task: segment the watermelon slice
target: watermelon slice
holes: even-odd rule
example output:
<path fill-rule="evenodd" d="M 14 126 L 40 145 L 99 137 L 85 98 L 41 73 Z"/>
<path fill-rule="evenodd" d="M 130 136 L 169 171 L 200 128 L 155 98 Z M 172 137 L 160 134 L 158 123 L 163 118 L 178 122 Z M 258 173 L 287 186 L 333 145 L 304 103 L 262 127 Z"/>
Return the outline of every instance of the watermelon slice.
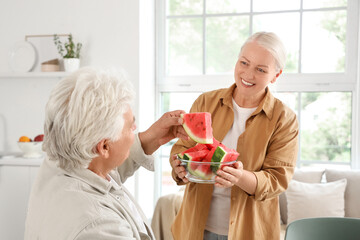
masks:
<path fill-rule="evenodd" d="M 184 154 L 184 158 L 183 159 L 191 161 L 198 161 L 198 162 L 202 161 L 204 157 L 208 154 L 209 150 L 207 149 L 203 150 L 194 152 L 188 152 Z"/>
<path fill-rule="evenodd" d="M 216 149 L 217 148 L 214 148 L 210 150 L 209 151 L 208 153 L 203 160 L 203 162 L 211 162 L 212 157 Z"/>
<path fill-rule="evenodd" d="M 206 155 L 208 154 L 209 150 L 205 149 L 207 150 L 201 150 L 201 151 L 185 153 L 184 155 L 184 159 L 189 161 L 187 164 L 188 171 L 195 171 L 195 170 L 198 166 L 199 165 L 195 162 L 201 162 Z M 194 174 L 196 173 L 192 172 L 190 173 Z"/>
<path fill-rule="evenodd" d="M 211 162 L 221 163 L 222 162 L 231 162 L 236 160 L 239 154 L 235 150 L 226 148 L 226 147 L 220 145 L 220 146 L 217 147 L 211 159 Z M 215 174 L 220 167 L 220 164 L 215 164 L 211 165 L 211 169 Z"/>
<path fill-rule="evenodd" d="M 204 182 L 208 183 L 213 182 L 216 172 L 221 167 L 225 166 L 219 163 L 232 162 L 236 161 L 239 154 L 233 149 L 227 147 L 214 138 L 212 137 L 213 142 L 204 144 L 203 143 L 199 143 L 193 147 L 186 150 L 178 154 L 179 158 L 186 160 L 186 168 L 189 174 L 190 174 L 189 179 L 191 181 L 200 182 Z"/>
<path fill-rule="evenodd" d="M 207 150 L 208 149 L 206 145 L 205 144 L 201 144 L 199 143 L 193 147 L 190 148 L 178 154 L 177 154 L 179 158 L 183 158 L 182 159 L 184 158 L 184 154 L 190 152 L 194 152 L 203 150 Z"/>
<path fill-rule="evenodd" d="M 195 112 L 197 113 L 194 113 L 180 114 L 184 121 L 183 126 L 185 130 L 191 139 L 192 139 L 196 142 L 206 144 L 212 144 L 213 142 L 213 137 L 211 123 L 211 114 L 207 112 Z"/>
<path fill-rule="evenodd" d="M 212 178 L 213 174 L 209 164 L 201 164 L 201 162 L 193 172 L 192 174 L 199 177 L 204 180 L 208 180 Z"/>
<path fill-rule="evenodd" d="M 213 143 L 211 144 L 206 144 L 206 145 L 208 148 L 210 150 L 214 148 L 215 148 L 221 144 L 219 141 L 214 138 L 213 139 Z"/>

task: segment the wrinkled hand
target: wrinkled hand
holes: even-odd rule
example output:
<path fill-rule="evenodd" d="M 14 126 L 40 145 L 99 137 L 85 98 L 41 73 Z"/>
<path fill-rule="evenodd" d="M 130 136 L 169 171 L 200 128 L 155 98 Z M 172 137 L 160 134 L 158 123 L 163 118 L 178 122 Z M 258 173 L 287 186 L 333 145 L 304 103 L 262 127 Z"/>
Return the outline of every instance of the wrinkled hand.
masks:
<path fill-rule="evenodd" d="M 143 148 L 145 153 L 149 155 L 156 151 L 160 146 L 166 143 L 175 138 L 181 138 L 187 141 L 189 138 L 182 126 L 183 121 L 179 114 L 186 113 L 182 110 L 175 110 L 177 111 L 168 112 L 166 113 L 152 125 L 149 129 L 144 132 L 139 133 L 139 137 Z"/>
<path fill-rule="evenodd" d="M 215 178 L 215 186 L 218 187 L 226 188 L 231 187 L 235 185 L 239 186 L 239 184 L 243 175 L 243 171 L 244 171 L 242 162 L 238 161 L 232 166 L 226 166 L 222 169 L 217 171 L 217 175 Z"/>
<path fill-rule="evenodd" d="M 178 178 L 182 180 L 185 184 L 186 183 L 190 181 L 186 178 L 186 172 L 185 168 L 181 165 L 180 166 L 181 162 L 179 159 L 178 160 L 176 155 L 173 155 L 171 159 L 171 165 L 174 171 Z"/>

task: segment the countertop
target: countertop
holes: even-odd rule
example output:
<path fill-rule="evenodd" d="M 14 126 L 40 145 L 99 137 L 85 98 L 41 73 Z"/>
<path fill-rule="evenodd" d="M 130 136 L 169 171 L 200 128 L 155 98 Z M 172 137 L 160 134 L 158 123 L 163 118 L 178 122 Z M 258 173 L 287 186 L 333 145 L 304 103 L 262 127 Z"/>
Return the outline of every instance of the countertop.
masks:
<path fill-rule="evenodd" d="M 45 157 L 45 153 L 44 156 L 37 158 L 26 158 L 22 157 L 21 153 L 12 153 L 10 154 L 0 154 L 0 166 L 40 166 L 43 161 Z"/>

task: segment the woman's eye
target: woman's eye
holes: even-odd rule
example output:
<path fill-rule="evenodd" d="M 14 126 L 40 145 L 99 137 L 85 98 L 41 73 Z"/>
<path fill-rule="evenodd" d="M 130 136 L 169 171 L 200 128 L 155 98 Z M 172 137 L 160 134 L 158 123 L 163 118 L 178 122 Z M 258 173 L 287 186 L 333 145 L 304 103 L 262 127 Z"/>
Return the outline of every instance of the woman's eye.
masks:
<path fill-rule="evenodd" d="M 261 69 L 263 68 L 258 68 L 258 71 L 264 73 L 265 73 L 265 70 Z"/>
<path fill-rule="evenodd" d="M 243 65 L 247 65 L 247 62 L 243 61 L 241 61 L 239 62 Z"/>

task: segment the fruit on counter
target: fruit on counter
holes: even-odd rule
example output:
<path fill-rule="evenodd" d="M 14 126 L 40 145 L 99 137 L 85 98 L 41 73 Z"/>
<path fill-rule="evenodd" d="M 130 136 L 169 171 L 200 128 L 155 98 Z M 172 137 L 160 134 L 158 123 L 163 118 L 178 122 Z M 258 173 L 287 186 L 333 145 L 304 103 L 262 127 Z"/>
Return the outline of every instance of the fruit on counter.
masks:
<path fill-rule="evenodd" d="M 34 138 L 35 143 L 36 142 L 42 142 L 44 138 L 44 135 L 42 134 L 40 134 L 38 135 Z"/>
<path fill-rule="evenodd" d="M 204 144 L 212 144 L 213 142 L 213 137 L 211 123 L 211 114 L 207 112 L 194 112 L 196 113 L 191 113 L 181 114 L 181 116 L 183 120 L 183 126 L 185 130 L 191 139 L 192 139 L 196 142 Z"/>
<path fill-rule="evenodd" d="M 29 137 L 25 136 L 21 136 L 19 139 L 19 142 L 31 142 L 32 141 Z"/>

